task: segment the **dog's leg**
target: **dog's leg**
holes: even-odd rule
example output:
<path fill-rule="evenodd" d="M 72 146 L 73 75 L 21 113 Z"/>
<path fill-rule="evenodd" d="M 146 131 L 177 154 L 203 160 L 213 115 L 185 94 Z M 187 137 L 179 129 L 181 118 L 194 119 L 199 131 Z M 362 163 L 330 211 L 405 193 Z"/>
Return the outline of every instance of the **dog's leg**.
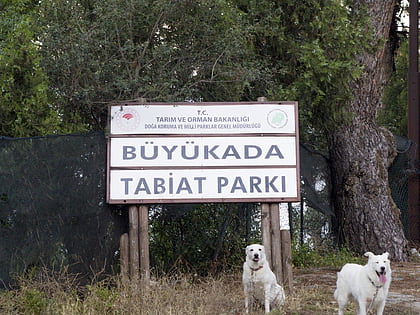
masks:
<path fill-rule="evenodd" d="M 271 284 L 265 284 L 264 287 L 264 299 L 265 313 L 269 313 L 270 311 L 270 296 Z"/>
<path fill-rule="evenodd" d="M 334 293 L 334 297 L 336 300 L 339 306 L 338 315 L 344 315 L 344 308 L 347 303 L 348 303 L 349 295 L 348 289 L 342 277 L 340 272 L 337 273 L 337 278 L 336 289 Z"/>
<path fill-rule="evenodd" d="M 245 303 L 245 313 L 247 314 L 249 313 L 250 297 L 249 289 L 247 285 L 245 283 L 244 287 Z"/>
<path fill-rule="evenodd" d="M 356 314 L 360 315 L 364 315 L 368 314 L 366 312 L 366 300 L 364 299 L 359 299 L 357 300 L 358 308 L 358 313 Z"/>
<path fill-rule="evenodd" d="M 344 308 L 345 304 L 340 304 L 339 302 L 339 306 L 338 315 L 344 315 Z"/>
<path fill-rule="evenodd" d="M 386 300 L 382 300 L 384 301 L 380 302 L 377 308 L 377 315 L 382 315 L 383 313 L 383 311 L 385 306 Z"/>
<path fill-rule="evenodd" d="M 348 301 L 348 297 L 347 294 L 343 294 L 338 288 L 335 291 L 334 296 L 337 301 L 339 307 L 338 314 L 339 315 L 343 315 L 344 313 L 344 308 Z"/>
<path fill-rule="evenodd" d="M 344 308 L 347 302 L 343 303 L 340 303 L 339 301 L 339 306 L 338 315 L 344 315 Z"/>

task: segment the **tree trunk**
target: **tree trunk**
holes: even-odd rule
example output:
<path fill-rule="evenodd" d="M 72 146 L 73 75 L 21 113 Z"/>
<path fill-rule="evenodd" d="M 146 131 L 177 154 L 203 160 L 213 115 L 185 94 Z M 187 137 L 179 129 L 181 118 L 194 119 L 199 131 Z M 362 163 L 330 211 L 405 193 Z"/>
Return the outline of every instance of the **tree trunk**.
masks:
<path fill-rule="evenodd" d="M 353 116 L 351 122 L 330 133 L 329 138 L 329 149 L 331 156 L 331 164 L 335 212 L 338 226 L 338 240 L 341 245 L 345 245 L 359 253 L 371 251 L 377 254 L 387 251 L 395 261 L 403 261 L 407 259 L 407 244 L 400 218 L 400 212 L 392 199 L 388 181 L 388 174 L 387 170 L 396 154 L 395 145 L 392 134 L 385 129 L 377 126 L 375 121 L 378 112 L 382 105 L 381 101 L 385 84 L 387 83 L 391 69 L 391 53 L 387 41 L 389 34 L 395 5 L 395 1 L 369 0 L 356 0 L 354 9 L 360 9 L 367 8 L 371 31 L 374 32 L 374 39 L 378 41 L 377 49 L 373 51 L 361 51 L 358 57 L 364 68 L 361 77 L 352 83 L 353 98 L 349 104 L 349 109 Z"/>

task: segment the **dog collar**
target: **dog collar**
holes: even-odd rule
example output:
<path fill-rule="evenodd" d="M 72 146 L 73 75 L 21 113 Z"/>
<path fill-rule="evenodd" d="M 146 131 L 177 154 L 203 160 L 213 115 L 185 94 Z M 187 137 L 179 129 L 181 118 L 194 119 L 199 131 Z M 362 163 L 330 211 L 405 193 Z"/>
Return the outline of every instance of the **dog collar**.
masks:
<path fill-rule="evenodd" d="M 384 285 L 379 285 L 379 286 L 375 284 L 373 280 L 369 277 L 368 278 L 369 280 L 373 286 L 377 289 L 383 288 L 381 287 Z"/>
<path fill-rule="evenodd" d="M 254 271 L 254 272 L 259 270 L 263 268 L 263 266 L 259 266 L 258 268 L 254 268 L 250 267 L 251 270 Z"/>

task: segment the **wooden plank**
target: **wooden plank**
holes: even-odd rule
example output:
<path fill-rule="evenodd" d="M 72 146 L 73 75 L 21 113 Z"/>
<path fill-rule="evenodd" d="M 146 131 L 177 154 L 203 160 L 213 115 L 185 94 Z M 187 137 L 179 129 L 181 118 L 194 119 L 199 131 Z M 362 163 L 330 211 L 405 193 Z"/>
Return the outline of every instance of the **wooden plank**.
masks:
<path fill-rule="evenodd" d="M 129 207 L 129 250 L 130 264 L 129 262 L 130 270 L 130 274 L 131 280 L 135 280 L 139 279 L 139 232 L 138 221 L 139 223 L 138 207 L 134 205 Z"/>
<path fill-rule="evenodd" d="M 129 238 L 128 233 L 125 233 L 121 235 L 120 240 L 120 270 L 123 281 L 124 280 L 128 279 L 129 275 Z"/>
<path fill-rule="evenodd" d="M 140 270 L 141 278 L 147 285 L 150 281 L 150 268 L 149 245 L 148 222 L 148 213 L 149 207 L 144 205 L 139 205 L 139 238 L 140 260 Z"/>
<path fill-rule="evenodd" d="M 281 241 L 280 226 L 280 222 L 279 203 L 271 203 L 269 209 L 270 213 L 271 233 L 271 245 L 272 269 L 276 277 L 279 284 L 283 284 L 283 273 L 281 244 L 282 240 Z"/>
<path fill-rule="evenodd" d="M 281 230 L 281 237 L 282 253 L 283 275 L 283 281 L 284 285 L 288 288 L 290 293 L 293 291 L 293 279 L 292 260 L 291 245 L 291 241 L 290 230 Z"/>
<path fill-rule="evenodd" d="M 272 266 L 271 264 L 272 260 L 271 255 L 271 246 L 270 217 L 269 204 L 267 203 L 262 203 L 261 206 L 261 226 L 262 238 L 263 246 L 265 247 L 266 257 L 269 263 L 270 267 Z"/>

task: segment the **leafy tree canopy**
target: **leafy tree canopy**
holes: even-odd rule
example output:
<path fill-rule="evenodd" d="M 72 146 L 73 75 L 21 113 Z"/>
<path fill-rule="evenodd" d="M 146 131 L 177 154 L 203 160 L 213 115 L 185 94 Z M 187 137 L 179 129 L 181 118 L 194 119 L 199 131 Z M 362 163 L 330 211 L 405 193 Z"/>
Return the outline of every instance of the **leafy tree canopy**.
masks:
<path fill-rule="evenodd" d="M 63 133 L 73 131 L 72 127 L 65 124 L 61 117 L 61 111 L 54 102 L 54 98 L 50 93 L 48 79 L 41 65 L 41 58 L 39 52 L 39 44 L 35 35 L 38 26 L 35 19 L 35 14 L 37 10 L 37 1 L 21 0 L 6 1 L 0 5 L 0 112 L 0 119 L 2 123 L 0 127 L 0 134 L 4 136 L 13 136 L 17 137 L 42 135 L 63 132 Z"/>
<path fill-rule="evenodd" d="M 109 0 L 15 0 L 2 3 L 0 42 L 1 55 L 0 59 L 2 92 L 0 99 L 3 126 L 2 134 L 17 136 L 76 131 L 88 129 L 102 129 L 106 127 L 108 102 L 144 98 L 150 101 L 236 101 L 255 100 L 261 95 L 273 100 L 298 100 L 300 108 L 301 135 L 307 143 L 321 139 L 325 130 L 332 129 L 350 117 L 345 105 L 351 94 L 349 84 L 350 80 L 359 77 L 361 69 L 354 55 L 370 42 L 362 9 L 351 7 L 352 1 L 322 0 L 309 0 L 294 2 L 239 0 L 212 0 L 190 1 L 153 0 L 135 1 Z"/>
<path fill-rule="evenodd" d="M 61 98 L 61 106 L 80 113 L 93 128 L 103 128 L 106 124 L 106 111 L 108 102 L 132 99 L 142 97 L 152 101 L 237 101 L 241 99 L 242 91 L 254 74 L 255 67 L 249 66 L 250 59 L 246 39 L 243 35 L 241 15 L 228 1 L 170 1 L 166 0 L 150 1 L 93 0 L 89 1 L 67 0 L 42 1 L 42 12 L 44 31 L 41 35 L 43 62 L 52 86 L 59 91 Z"/>
<path fill-rule="evenodd" d="M 305 134 L 313 137 L 327 128 L 332 128 L 349 116 L 344 103 L 349 97 L 349 80 L 359 75 L 359 67 L 354 57 L 361 47 L 368 42 L 359 15 L 341 1 L 333 0 L 318 1 L 310 0 L 295 2 L 228 0 L 177 1 L 163 0 L 152 1 L 90 0 L 49 0 L 41 2 L 41 23 L 44 31 L 39 35 L 42 46 L 43 67 L 51 81 L 50 85 L 59 95 L 59 107 L 67 112 L 80 114 L 92 128 L 104 128 L 106 124 L 106 105 L 112 101 L 146 98 L 150 101 L 230 101 L 255 100 L 260 96 L 266 96 L 272 100 L 298 100 L 300 104 L 301 125 L 311 131 Z"/>
<path fill-rule="evenodd" d="M 283 100 L 299 100 L 301 136 L 305 142 L 321 142 L 319 138 L 324 138 L 325 131 L 336 128 L 340 124 L 346 121 L 351 117 L 346 106 L 347 102 L 351 96 L 350 85 L 351 80 L 359 76 L 361 68 L 355 56 L 363 47 L 367 47 L 370 39 L 364 29 L 364 23 L 365 17 L 361 14 L 356 14 L 351 7 L 343 5 L 342 1 L 329 0 L 323 1 L 308 0 L 295 2 L 248 1 L 247 11 L 249 16 L 248 23 L 256 23 L 253 31 L 255 50 L 258 60 L 265 64 L 262 79 L 258 81 L 260 93 L 265 93 L 270 99 Z"/>

